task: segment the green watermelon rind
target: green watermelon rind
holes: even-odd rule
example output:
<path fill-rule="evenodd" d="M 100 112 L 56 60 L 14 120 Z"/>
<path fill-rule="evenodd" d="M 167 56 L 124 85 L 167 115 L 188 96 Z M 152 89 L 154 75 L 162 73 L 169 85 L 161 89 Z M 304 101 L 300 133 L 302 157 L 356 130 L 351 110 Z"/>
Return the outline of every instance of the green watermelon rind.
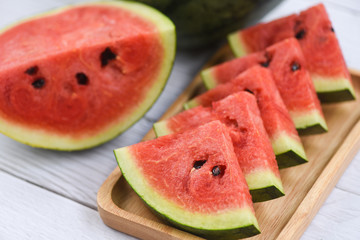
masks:
<path fill-rule="evenodd" d="M 328 128 L 325 119 L 319 111 L 315 111 L 311 112 L 289 112 L 296 128 L 301 135 L 306 135 L 324 133 L 328 131 Z M 219 84 L 214 75 L 213 68 L 211 67 L 201 71 L 201 75 L 203 82 L 207 89 L 211 89 L 216 87 Z M 190 103 L 190 107 L 195 104 L 196 103 Z"/>
<path fill-rule="evenodd" d="M 303 164 L 308 162 L 303 145 L 297 140 L 292 137 L 288 134 L 284 132 L 280 132 L 270 139 L 275 154 L 279 169 L 286 168 Z"/>
<path fill-rule="evenodd" d="M 257 170 L 245 176 L 247 183 L 251 193 L 253 202 L 261 202 L 271 200 L 285 195 L 284 191 L 280 177 L 276 176 L 271 169 L 265 169 Z M 174 133 L 167 125 L 169 120 L 164 120 L 162 121 L 156 122 L 153 126 L 154 131 L 157 137 L 168 135 Z"/>
<path fill-rule="evenodd" d="M 348 101 L 356 99 L 356 95 L 353 87 L 349 80 L 343 77 L 325 77 L 317 75 L 312 74 L 311 77 L 313 80 L 316 91 L 321 102 L 327 103 L 343 101 Z"/>
<path fill-rule="evenodd" d="M 123 148 L 115 149 L 114 153 L 123 176 L 132 188 L 143 201 L 154 211 L 161 217 L 177 227 L 204 237 L 218 239 L 224 238 L 229 239 L 234 239 L 252 236 L 260 233 L 259 227 L 255 215 L 250 208 L 246 207 L 239 209 L 232 209 L 226 212 L 218 212 L 211 214 L 193 213 L 177 205 L 172 201 L 168 200 L 152 188 L 141 172 L 140 168 L 136 166 L 136 161 L 128 149 L 128 147 Z"/>
<path fill-rule="evenodd" d="M 356 98 L 355 92 L 353 87 L 349 80 L 343 77 L 330 77 L 322 76 L 311 74 L 311 77 L 313 81 L 316 91 L 321 102 L 326 103 L 339 102 L 344 101 L 355 100 Z M 228 40 L 230 47 L 232 51 L 236 57 L 242 57 L 250 53 L 246 48 L 246 44 L 242 40 L 241 31 L 237 31 L 228 35 Z"/>
<path fill-rule="evenodd" d="M 315 111 L 307 112 L 297 112 L 289 111 L 289 113 L 299 134 L 302 135 L 318 134 L 327 132 L 328 128 L 325 120 L 323 115 L 317 110 L 313 110 Z"/>
<path fill-rule="evenodd" d="M 140 3 L 115 1 L 113 2 L 97 2 L 72 6 L 56 9 L 16 23 L 1 30 L 0 34 L 10 28 L 27 21 L 57 14 L 75 7 L 92 6 L 110 6 L 122 8 L 132 11 L 150 21 L 159 29 L 159 34 L 163 42 L 164 50 L 164 55 L 162 67 L 154 84 L 147 93 L 142 103 L 129 117 L 123 118 L 127 122 L 117 122 L 115 121 L 99 134 L 90 136 L 85 135 L 80 138 L 73 138 L 70 136 L 48 132 L 42 129 L 32 129 L 13 122 L 6 121 L 6 118 L 0 116 L 0 121 L 2 128 L 1 133 L 19 142 L 35 147 L 65 151 L 70 151 L 88 149 L 102 144 L 116 137 L 141 119 L 152 106 L 160 95 L 166 84 L 171 72 L 175 57 L 176 47 L 176 36 L 174 24 L 165 16 L 157 10 Z"/>
<path fill-rule="evenodd" d="M 281 179 L 277 176 L 274 173 L 271 169 L 261 169 L 263 170 L 258 170 L 251 173 L 245 176 L 253 202 L 262 202 L 278 198 L 284 196 L 284 191 Z"/>

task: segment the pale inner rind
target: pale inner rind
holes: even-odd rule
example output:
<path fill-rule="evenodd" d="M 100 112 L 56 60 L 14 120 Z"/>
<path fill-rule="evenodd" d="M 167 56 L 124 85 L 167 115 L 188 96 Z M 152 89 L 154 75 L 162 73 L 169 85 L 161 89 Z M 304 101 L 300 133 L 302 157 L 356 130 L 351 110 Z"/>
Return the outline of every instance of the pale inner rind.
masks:
<path fill-rule="evenodd" d="M 249 207 L 234 208 L 210 213 L 209 214 L 189 211 L 162 196 L 149 184 L 140 171 L 140 167 L 136 166 L 135 161 L 132 157 L 127 148 L 116 149 L 114 152 L 123 175 L 134 190 L 147 204 L 161 214 L 176 222 L 189 227 L 198 229 L 217 230 L 233 229 L 253 225 L 259 230 L 259 227 L 255 216 Z"/>
<path fill-rule="evenodd" d="M 328 130 L 328 128 L 324 118 L 319 112 L 318 110 L 312 110 L 314 111 L 306 112 L 297 112 L 291 111 L 289 112 L 294 123 L 296 128 L 299 129 L 305 129 L 312 126 L 319 124 L 323 129 Z"/>
<path fill-rule="evenodd" d="M 352 85 L 350 81 L 347 79 L 343 77 L 326 77 L 320 76 L 316 74 L 311 74 L 311 77 L 314 83 L 315 88 L 317 93 L 330 92 L 334 92 L 344 90 L 348 90 L 355 98 L 355 93 Z"/>
<path fill-rule="evenodd" d="M 284 190 L 282 184 L 281 179 L 274 174 L 270 169 L 264 169 L 260 170 L 257 170 L 251 173 L 246 174 L 245 177 L 250 190 L 262 189 L 268 187 L 274 186 L 280 191 L 284 194 Z"/>
<path fill-rule="evenodd" d="M 285 153 L 289 151 L 293 151 L 294 152 L 299 156 L 304 159 L 306 159 L 306 155 L 303 147 L 301 143 L 284 132 L 281 132 L 270 138 L 275 155 L 279 155 Z"/>
<path fill-rule="evenodd" d="M 228 36 L 228 41 L 231 48 L 233 52 L 236 57 L 241 57 L 247 55 L 249 52 L 246 50 L 246 46 L 243 41 L 241 37 L 241 32 L 235 32 L 229 35 Z"/>
<path fill-rule="evenodd" d="M 205 86 L 207 89 L 211 89 L 217 86 L 216 76 L 215 78 L 214 73 L 212 69 L 212 67 L 201 72 L 201 76 Z"/>
<path fill-rule="evenodd" d="M 153 128 L 156 135 L 158 137 L 170 134 L 173 132 L 168 128 L 168 125 L 167 127 L 168 122 L 169 121 L 166 120 L 162 121 L 154 123 Z"/>
<path fill-rule="evenodd" d="M 193 98 L 193 100 L 186 102 L 183 107 L 184 107 L 185 111 L 186 110 L 193 108 L 200 105 L 198 103 L 195 98 L 194 100 Z"/>

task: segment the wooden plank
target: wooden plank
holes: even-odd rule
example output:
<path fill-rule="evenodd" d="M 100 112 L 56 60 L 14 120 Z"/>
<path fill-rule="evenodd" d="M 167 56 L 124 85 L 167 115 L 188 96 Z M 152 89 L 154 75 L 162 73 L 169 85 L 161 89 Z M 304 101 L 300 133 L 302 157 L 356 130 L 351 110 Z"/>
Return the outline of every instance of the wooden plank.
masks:
<path fill-rule="evenodd" d="M 345 191 L 360 195 L 360 174 L 359 176 L 360 168 L 360 152 L 359 152 L 349 166 L 345 172 L 343 177 L 340 180 L 337 185 L 338 188 Z"/>
<path fill-rule="evenodd" d="M 303 240 L 326 239 L 335 239 L 358 240 L 360 236 L 360 204 L 359 206 L 360 196 L 355 194 L 349 193 L 339 189 L 335 188 L 323 205 L 314 219 L 312 223 L 301 238 Z"/>
<path fill-rule="evenodd" d="M 325 134 L 301 137 L 310 163 L 295 167 L 281 170 L 281 174 L 286 196 L 272 201 L 254 204 L 256 213 L 262 233 L 252 239 L 298 239 L 306 228 L 357 151 L 360 146 L 360 111 L 357 107 L 360 103 L 360 99 L 351 102 L 323 105 L 324 114 L 330 131 Z M 192 239 L 187 235 L 182 236 L 177 232 L 170 233 L 174 228 L 168 226 L 147 210 L 143 203 L 126 183 L 118 169 L 116 168 L 100 189 L 98 195 L 98 204 L 99 212 L 105 223 L 112 227 L 144 239 L 149 239 L 144 233 L 149 232 L 158 233 L 154 236 L 164 239 L 174 238 L 178 239 L 187 238 Z M 205 89 L 198 75 L 192 83 L 169 109 L 161 119 L 167 118 L 181 111 L 183 103 Z M 229 47 L 225 45 L 207 65 L 212 65 L 232 58 Z M 353 75 L 354 85 L 357 95 L 360 95 L 360 76 Z M 150 131 L 143 139 L 151 139 L 155 137 L 154 132 Z"/>
<path fill-rule="evenodd" d="M 280 233 L 278 237 L 279 240 L 294 239 L 300 238 L 303 233 L 331 191 L 353 158 L 360 148 L 360 121 L 353 128 L 341 146 L 336 152 L 324 169 L 303 200 L 290 219 Z"/>
<path fill-rule="evenodd" d="M 134 239 L 134 238 L 108 228 L 101 221 L 96 211 L 38 187 L 20 180 L 0 171 L 0 210 L 1 214 L 0 223 L 0 239 Z"/>
<path fill-rule="evenodd" d="M 128 131 L 111 141 L 99 147 L 84 151 L 74 152 L 59 152 L 33 148 L 19 143 L 0 134 L 0 169 L 13 175 L 67 197 L 92 208 L 96 210 L 96 194 L 98 189 L 109 173 L 117 165 L 113 153 L 113 149 L 123 146 L 133 144 L 141 140 L 145 132 L 152 128 L 152 123 L 143 118 Z"/>

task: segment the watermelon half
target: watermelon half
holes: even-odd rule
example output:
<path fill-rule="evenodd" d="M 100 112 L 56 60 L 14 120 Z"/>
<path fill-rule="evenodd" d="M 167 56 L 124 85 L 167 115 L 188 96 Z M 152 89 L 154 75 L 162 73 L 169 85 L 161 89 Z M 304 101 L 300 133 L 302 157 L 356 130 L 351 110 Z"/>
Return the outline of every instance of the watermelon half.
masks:
<path fill-rule="evenodd" d="M 160 94 L 170 73 L 175 53 L 175 31 L 172 22 L 156 10 L 139 3 L 119 2 L 114 1 L 74 6 L 53 11 L 16 24 L 2 31 L 0 37 L 0 131 L 14 139 L 32 146 L 63 150 L 76 150 L 92 147 L 107 141 L 125 130 L 144 115 Z"/>
<path fill-rule="evenodd" d="M 298 42 L 295 38 L 290 38 L 284 40 L 269 47 L 264 51 L 253 53 L 243 57 L 234 59 L 230 61 L 214 66 L 203 71 L 201 75 L 205 84 L 209 88 L 213 88 L 219 84 L 227 82 L 234 78 L 239 74 L 252 66 L 259 65 L 269 68 L 271 71 L 275 82 L 282 98 L 294 122 L 295 126 L 300 134 L 307 134 L 322 133 L 327 131 L 327 126 L 314 86 L 307 68 L 305 60 L 300 46 Z"/>
<path fill-rule="evenodd" d="M 265 201 L 280 197 L 284 195 L 284 193 L 279 171 L 273 150 L 262 121 L 255 97 L 251 94 L 247 92 L 238 92 L 212 104 L 212 109 L 199 106 L 180 113 L 166 120 L 155 123 L 154 129 L 158 137 L 176 132 L 183 132 L 195 128 L 213 120 L 218 119 L 229 128 L 230 134 L 238 161 L 249 187 L 253 202 L 258 202 Z"/>
<path fill-rule="evenodd" d="M 259 228 L 255 215 L 249 190 L 236 158 L 230 136 L 226 127 L 217 120 L 181 134 L 169 135 L 123 148 L 117 149 L 114 152 L 123 176 L 138 195 L 156 212 L 171 223 L 180 228 L 208 239 L 234 239 L 252 236 L 259 233 Z"/>
<path fill-rule="evenodd" d="M 211 106 L 212 102 L 220 100 L 233 93 L 246 90 L 252 92 L 256 96 L 262 119 L 266 130 L 270 139 L 278 164 L 279 168 L 289 167 L 308 162 L 305 153 L 305 152 L 298 134 L 291 118 L 273 80 L 270 70 L 259 66 L 254 66 L 239 75 L 231 81 L 227 83 L 218 85 L 218 86 L 198 96 L 186 103 L 184 107 L 187 109 L 201 105 L 206 107 Z"/>
<path fill-rule="evenodd" d="M 308 64 L 308 68 L 316 90 L 321 101 L 326 102 L 335 102 L 355 99 L 355 94 L 349 73 L 347 68 L 336 36 L 330 20 L 323 4 L 319 4 L 301 12 L 297 15 L 295 14 L 267 23 L 263 23 L 234 33 L 229 36 L 229 42 L 236 56 L 240 57 L 252 52 L 261 51 L 277 42 L 287 38 L 296 37 L 301 45 L 304 55 Z"/>

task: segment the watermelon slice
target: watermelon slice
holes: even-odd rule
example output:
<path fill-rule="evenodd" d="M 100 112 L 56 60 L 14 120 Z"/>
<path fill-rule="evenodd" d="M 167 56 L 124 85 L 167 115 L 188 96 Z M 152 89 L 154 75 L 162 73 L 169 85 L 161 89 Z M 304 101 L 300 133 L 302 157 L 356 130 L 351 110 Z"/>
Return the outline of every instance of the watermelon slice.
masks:
<path fill-rule="evenodd" d="M 171 223 L 180 228 L 208 239 L 233 239 L 252 236 L 259 233 L 259 230 L 247 184 L 237 161 L 229 133 L 226 127 L 217 120 L 181 134 L 169 135 L 123 148 L 117 149 L 114 152 L 123 175 L 134 190 L 152 209 Z"/>
<path fill-rule="evenodd" d="M 295 38 L 289 38 L 269 47 L 264 51 L 255 53 L 217 65 L 203 71 L 202 76 L 205 84 L 208 88 L 212 88 L 219 84 L 227 82 L 234 78 L 240 73 L 255 65 L 261 65 L 270 69 L 281 96 L 290 114 L 299 133 L 306 134 L 322 133 L 327 131 L 327 127 L 324 116 L 309 73 L 307 70 L 306 63 L 299 44 Z"/>
<path fill-rule="evenodd" d="M 156 10 L 138 3 L 115 2 L 117 1 L 74 6 L 58 10 L 24 21 L 5 30 L 0 33 L 0 132 L 21 142 L 38 147 L 63 150 L 76 150 L 92 147 L 113 138 L 125 130 L 141 117 L 149 109 L 161 92 L 166 83 L 175 56 L 175 33 L 173 23 Z"/>
<path fill-rule="evenodd" d="M 246 180 L 254 202 L 267 201 L 284 195 L 280 175 L 274 153 L 262 121 L 255 97 L 251 94 L 247 92 L 238 92 L 223 99 L 217 102 L 213 102 L 213 109 L 200 106 L 187 110 L 169 119 L 154 124 L 154 129 L 158 136 L 169 134 L 176 132 L 183 132 L 197 127 L 208 122 L 218 119 L 230 129 L 230 134 L 238 161 Z"/>
<path fill-rule="evenodd" d="M 291 167 L 299 164 L 306 163 L 307 159 L 300 139 L 293 122 L 280 95 L 272 78 L 271 72 L 267 69 L 259 66 L 254 66 L 241 74 L 231 81 L 227 83 L 219 85 L 186 103 L 184 107 L 187 109 L 201 105 L 206 107 L 211 105 L 213 101 L 217 101 L 224 98 L 229 95 L 241 91 L 246 90 L 254 93 L 257 99 L 262 119 L 266 130 L 271 141 L 274 152 L 275 153 L 279 168 Z"/>
<path fill-rule="evenodd" d="M 335 102 L 355 99 L 355 95 L 350 76 L 343 57 L 340 47 L 330 20 L 323 4 L 319 4 L 304 11 L 297 15 L 294 14 L 268 23 L 263 23 L 234 33 L 229 36 L 229 42 L 236 56 L 241 56 L 253 52 L 261 51 L 277 42 L 287 38 L 296 37 L 299 41 L 308 64 L 308 68 L 316 90 L 321 101 L 326 102 Z"/>

